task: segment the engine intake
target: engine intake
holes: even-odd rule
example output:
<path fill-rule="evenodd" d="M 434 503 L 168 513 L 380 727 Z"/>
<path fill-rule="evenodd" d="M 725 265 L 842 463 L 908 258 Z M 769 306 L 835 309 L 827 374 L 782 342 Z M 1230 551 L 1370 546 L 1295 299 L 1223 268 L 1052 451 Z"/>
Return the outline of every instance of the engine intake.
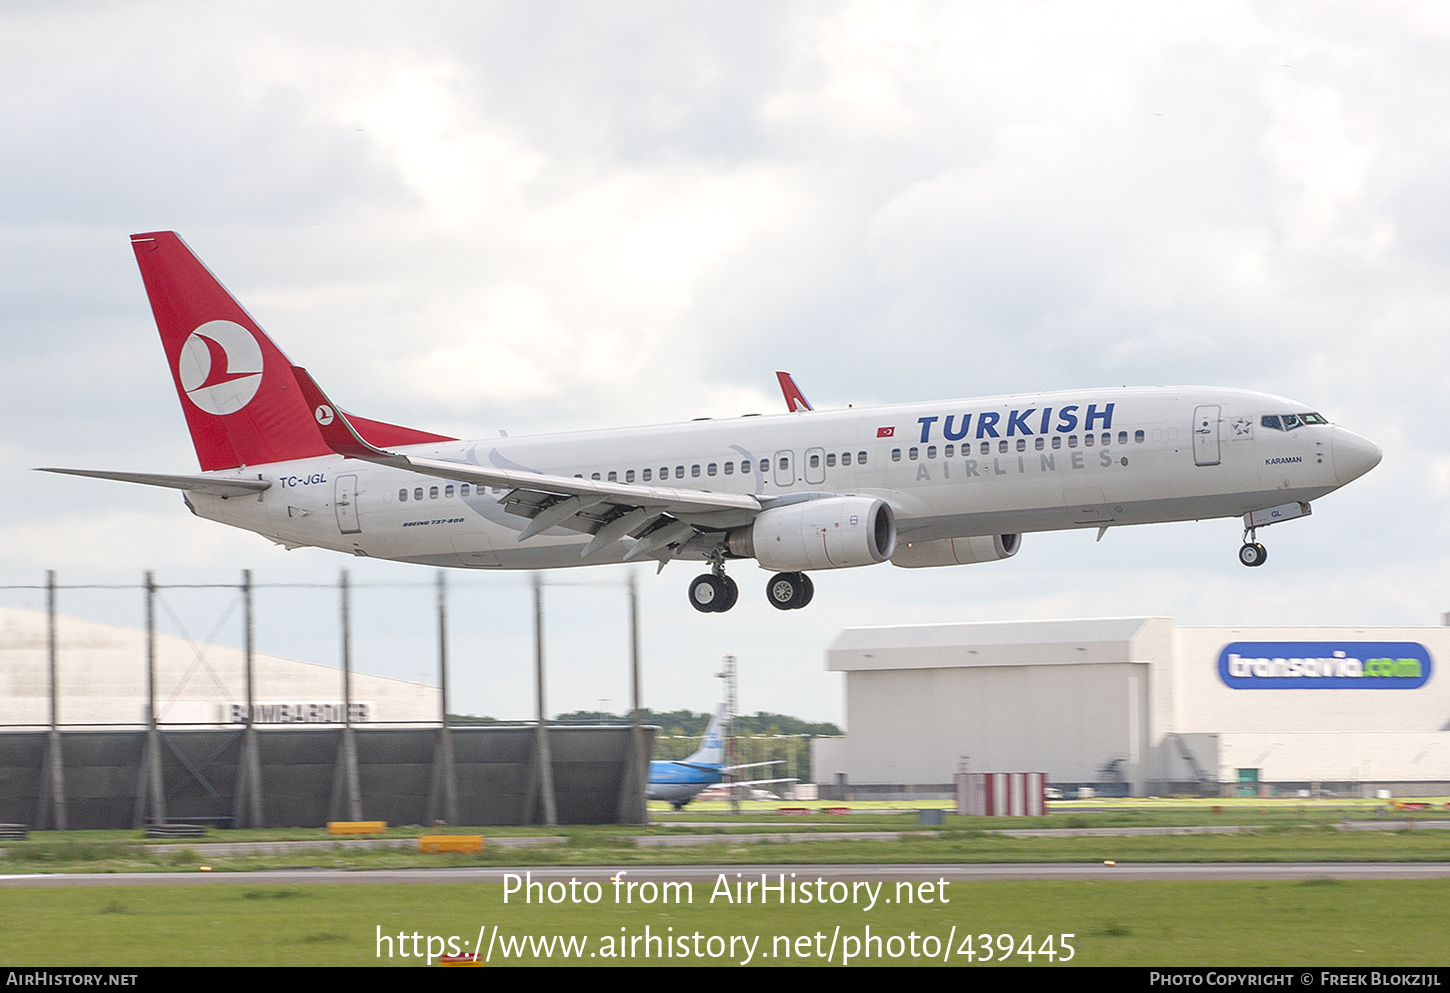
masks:
<path fill-rule="evenodd" d="M 732 555 L 755 558 L 762 567 L 782 572 L 843 568 L 881 563 L 891 558 L 897 547 L 895 518 L 890 506 L 880 499 L 868 497 L 836 497 L 801 502 L 766 510 L 757 516 L 751 527 L 731 532 L 727 538 L 727 548 Z"/>

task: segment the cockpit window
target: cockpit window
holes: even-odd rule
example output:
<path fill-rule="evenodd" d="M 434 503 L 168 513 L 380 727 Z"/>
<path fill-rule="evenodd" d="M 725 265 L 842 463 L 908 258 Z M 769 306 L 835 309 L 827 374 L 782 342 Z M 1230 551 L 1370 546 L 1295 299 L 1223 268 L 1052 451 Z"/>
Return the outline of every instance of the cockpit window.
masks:
<path fill-rule="evenodd" d="M 1302 426 L 1313 425 L 1325 425 L 1329 423 L 1321 414 L 1310 412 L 1312 413 L 1273 415 L 1262 415 L 1261 420 L 1261 426 L 1276 430 L 1290 431 Z"/>

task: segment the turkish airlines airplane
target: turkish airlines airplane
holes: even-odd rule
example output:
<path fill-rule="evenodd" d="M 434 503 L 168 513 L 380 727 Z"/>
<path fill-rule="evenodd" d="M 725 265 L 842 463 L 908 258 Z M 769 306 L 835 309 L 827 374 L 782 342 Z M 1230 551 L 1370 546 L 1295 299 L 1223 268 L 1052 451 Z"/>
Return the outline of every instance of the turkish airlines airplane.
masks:
<path fill-rule="evenodd" d="M 175 233 L 134 234 L 132 242 L 202 471 L 188 476 L 65 469 L 51 471 L 181 489 L 194 514 L 258 533 L 289 548 L 316 546 L 359 555 L 439 566 L 493 569 L 541 569 L 639 560 L 707 562 L 710 569 L 689 583 L 689 601 L 700 612 L 727 612 L 739 596 L 726 564 L 751 559 L 770 572 L 765 599 L 780 610 L 804 607 L 812 598 L 811 571 L 889 563 L 910 568 L 989 562 L 1016 555 L 1023 533 L 1187 520 L 1242 516 L 1245 530 L 1239 560 L 1260 567 L 1267 556 L 1256 529 L 1310 514 L 1310 503 L 1371 470 L 1382 458 L 1376 445 L 1293 400 L 1241 390 L 1197 387 L 1095 389 L 816 411 L 790 382 L 787 412 L 633 428 L 466 441 L 344 413 L 301 368 L 294 366 Z"/>

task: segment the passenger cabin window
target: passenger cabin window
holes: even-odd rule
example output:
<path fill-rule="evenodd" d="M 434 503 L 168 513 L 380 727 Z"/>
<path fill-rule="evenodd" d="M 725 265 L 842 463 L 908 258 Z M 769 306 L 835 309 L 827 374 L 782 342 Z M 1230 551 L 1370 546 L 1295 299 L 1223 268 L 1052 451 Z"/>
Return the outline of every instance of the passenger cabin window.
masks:
<path fill-rule="evenodd" d="M 675 479 L 684 479 L 684 465 L 679 465 L 675 467 Z"/>
<path fill-rule="evenodd" d="M 470 484 L 461 484 L 459 489 L 460 497 L 468 497 L 470 494 Z"/>
<path fill-rule="evenodd" d="M 919 449 L 916 447 L 911 447 L 908 451 L 908 458 L 913 461 L 918 459 L 919 453 Z"/>
<path fill-rule="evenodd" d="M 734 471 L 734 462 L 726 462 L 723 467 L 723 471 L 725 475 L 731 475 Z"/>
<path fill-rule="evenodd" d="M 768 459 L 761 459 L 759 462 L 759 471 L 762 476 L 766 475 L 769 471 L 769 464 Z"/>
<path fill-rule="evenodd" d="M 1145 432 L 1140 429 L 1135 432 L 1134 439 L 1135 443 L 1143 443 L 1145 440 Z"/>
<path fill-rule="evenodd" d="M 826 457 L 826 465 L 828 468 L 836 466 L 837 457 L 835 453 L 828 453 Z"/>
<path fill-rule="evenodd" d="M 1059 435 L 1054 435 L 1051 440 L 1051 447 L 1055 450 L 1062 448 L 1062 437 Z"/>
<path fill-rule="evenodd" d="M 944 446 L 943 453 L 944 458 L 950 458 L 954 457 L 955 447 L 953 444 L 948 444 Z"/>
<path fill-rule="evenodd" d="M 597 472 L 591 474 L 591 479 L 595 481 L 601 480 L 601 474 Z"/>
<path fill-rule="evenodd" d="M 414 499 L 420 501 L 423 499 L 423 490 L 420 486 L 414 489 Z"/>
<path fill-rule="evenodd" d="M 617 471 L 609 471 L 607 477 L 608 481 L 613 482 L 618 482 L 618 476 Z"/>
<path fill-rule="evenodd" d="M 927 459 L 934 460 L 937 456 L 937 449 L 935 445 L 927 447 Z"/>
<path fill-rule="evenodd" d="M 1093 447 L 1095 443 L 1095 437 L 1091 434 L 1085 434 L 1083 439 L 1084 447 Z"/>
<path fill-rule="evenodd" d="M 450 498 L 454 496 L 454 488 L 453 484 L 449 484 L 445 487 L 444 496 Z"/>
<path fill-rule="evenodd" d="M 898 463 L 901 459 L 901 449 L 893 449 L 891 455 L 891 460 Z"/>
<path fill-rule="evenodd" d="M 439 490 L 437 486 L 433 486 L 429 488 L 429 495 L 430 499 L 436 499 L 439 495 Z"/>
<path fill-rule="evenodd" d="M 635 470 L 631 469 L 626 471 L 625 482 L 629 483 L 633 483 L 635 480 Z"/>
<path fill-rule="evenodd" d="M 844 466 L 848 466 L 852 464 L 852 456 L 850 452 L 846 452 L 841 455 L 841 464 Z"/>
<path fill-rule="evenodd" d="M 707 475 L 712 477 L 717 475 L 717 463 L 711 463 L 707 465 Z"/>
<path fill-rule="evenodd" d="M 1035 450 L 1040 451 L 1044 450 L 1045 446 L 1045 439 L 1041 436 L 1035 437 L 1034 446 Z"/>
<path fill-rule="evenodd" d="M 1009 447 L 1008 442 L 1004 439 L 999 442 L 999 453 L 1006 453 Z"/>
<path fill-rule="evenodd" d="M 821 463 L 819 454 L 811 454 L 809 458 L 809 468 L 819 468 Z"/>
<path fill-rule="evenodd" d="M 652 479 L 652 469 L 648 468 L 642 469 L 642 480 L 649 483 Z"/>
<path fill-rule="evenodd" d="M 1126 431 L 1118 431 L 1118 443 L 1120 446 L 1128 444 L 1128 436 Z"/>
<path fill-rule="evenodd" d="M 698 464 L 693 464 L 690 471 L 691 477 L 699 477 L 701 472 L 701 466 Z"/>
<path fill-rule="evenodd" d="M 1026 438 L 1017 438 L 1016 448 L 1018 452 L 1022 452 L 1026 450 Z"/>
<path fill-rule="evenodd" d="M 1110 446 L 1112 436 L 1110 432 L 1103 432 L 1101 436 L 1101 444 L 1104 446 Z"/>
<path fill-rule="evenodd" d="M 857 460 L 858 464 L 863 465 L 867 463 L 867 451 L 861 451 L 857 453 Z"/>
<path fill-rule="evenodd" d="M 407 488 L 403 488 L 399 490 L 398 498 L 400 502 L 406 502 L 408 493 Z"/>
<path fill-rule="evenodd" d="M 1076 435 L 1069 435 L 1067 444 L 1069 448 L 1072 449 L 1076 448 L 1078 444 L 1078 439 Z"/>

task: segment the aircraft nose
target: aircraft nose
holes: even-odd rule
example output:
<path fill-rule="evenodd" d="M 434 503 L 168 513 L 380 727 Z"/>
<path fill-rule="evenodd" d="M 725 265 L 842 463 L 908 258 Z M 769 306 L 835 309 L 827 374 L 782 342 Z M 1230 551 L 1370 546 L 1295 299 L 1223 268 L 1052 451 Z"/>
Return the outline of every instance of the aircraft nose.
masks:
<path fill-rule="evenodd" d="M 1335 427 L 1331 441 L 1331 449 L 1335 476 L 1340 485 L 1344 485 L 1368 472 L 1382 461 L 1382 453 L 1378 446 L 1364 437 L 1340 427 Z"/>

